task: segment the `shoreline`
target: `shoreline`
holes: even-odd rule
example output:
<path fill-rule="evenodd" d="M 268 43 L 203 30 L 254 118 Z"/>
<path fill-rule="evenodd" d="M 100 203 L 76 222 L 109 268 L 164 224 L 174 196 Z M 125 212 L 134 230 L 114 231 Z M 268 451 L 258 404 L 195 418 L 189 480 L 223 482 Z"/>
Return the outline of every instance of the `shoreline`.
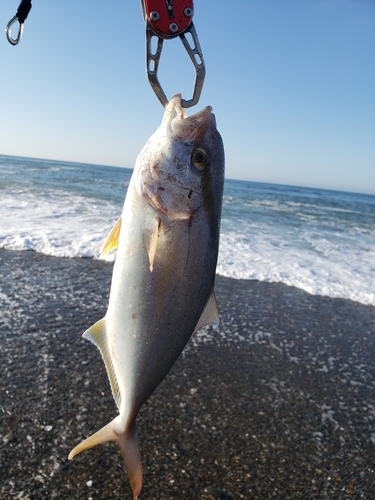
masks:
<path fill-rule="evenodd" d="M 373 498 L 375 483 L 375 307 L 347 300 L 312 295 L 284 284 L 232 279 L 217 275 L 215 287 L 221 321 L 219 329 L 205 328 L 194 337 L 167 377 L 143 407 L 137 420 L 145 475 L 140 500 L 220 498 L 235 499 L 294 498 Z M 106 312 L 113 263 L 90 259 L 66 259 L 46 256 L 35 252 L 0 250 L 0 365 L 2 369 L 0 427 L 0 498 L 59 499 L 91 499 L 131 498 L 131 491 L 117 446 L 109 443 L 95 447 L 68 461 L 66 456 L 76 443 L 111 420 L 116 412 L 100 353 L 81 334 Z"/>

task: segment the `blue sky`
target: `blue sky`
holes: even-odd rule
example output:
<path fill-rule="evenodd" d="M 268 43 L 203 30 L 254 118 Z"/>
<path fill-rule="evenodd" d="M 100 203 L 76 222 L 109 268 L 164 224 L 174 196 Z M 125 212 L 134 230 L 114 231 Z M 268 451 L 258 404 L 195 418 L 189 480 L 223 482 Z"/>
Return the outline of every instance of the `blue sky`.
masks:
<path fill-rule="evenodd" d="M 195 23 L 205 59 L 207 74 L 200 102 L 188 114 L 195 112 L 205 105 L 212 105 L 226 149 L 226 176 L 230 178 L 375 193 L 375 0 L 195 0 Z M 145 74 L 145 28 L 138 0 L 65 1 L 33 0 L 33 7 L 25 24 L 22 42 L 16 48 L 7 43 L 4 32 L 0 39 L 1 85 L 0 153 L 4 154 L 132 167 L 142 146 L 161 121 L 163 109 L 150 87 Z M 178 91 L 190 98 L 194 76 L 193 69 L 179 39 L 165 42 L 160 69 L 160 79 L 169 97 Z M 0 21 L 4 27 L 17 10 L 19 0 L 1 0 Z"/>

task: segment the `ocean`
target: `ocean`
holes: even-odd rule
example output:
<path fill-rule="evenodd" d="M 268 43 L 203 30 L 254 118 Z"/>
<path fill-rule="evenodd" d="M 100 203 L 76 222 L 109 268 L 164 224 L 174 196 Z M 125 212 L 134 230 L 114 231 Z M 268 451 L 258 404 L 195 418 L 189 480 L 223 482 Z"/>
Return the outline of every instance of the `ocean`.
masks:
<path fill-rule="evenodd" d="M 350 299 L 365 304 L 375 305 L 375 195 L 370 195 L 227 179 L 225 184 L 219 257 L 217 272 L 226 277 L 284 283 L 305 290 L 311 294 Z M 76 163 L 25 158 L 0 155 L 0 248 L 12 250 L 30 250 L 58 257 L 98 259 L 101 245 L 120 214 L 131 174 L 131 169 Z M 111 254 L 106 258 L 114 260 L 115 255 Z"/>

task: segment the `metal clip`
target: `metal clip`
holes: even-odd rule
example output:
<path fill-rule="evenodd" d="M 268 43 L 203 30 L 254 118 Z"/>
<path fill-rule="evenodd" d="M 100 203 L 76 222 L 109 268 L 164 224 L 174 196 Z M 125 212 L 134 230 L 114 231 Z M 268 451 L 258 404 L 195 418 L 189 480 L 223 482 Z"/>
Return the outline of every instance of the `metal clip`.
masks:
<path fill-rule="evenodd" d="M 174 38 L 179 36 L 194 66 L 196 73 L 193 94 L 192 98 L 188 100 L 182 99 L 182 107 L 187 108 L 193 106 L 198 103 L 204 82 L 205 74 L 205 68 L 203 56 L 196 31 L 192 21 L 193 13 L 193 5 L 192 0 L 141 0 L 143 15 L 146 22 L 146 43 L 147 75 L 151 86 L 157 96 L 164 107 L 168 104 L 168 100 L 158 79 L 157 73 L 164 40 Z M 152 53 L 151 41 L 155 35 L 158 39 L 156 51 Z M 191 45 L 185 35 L 190 32 L 193 44 Z"/>
<path fill-rule="evenodd" d="M 23 25 L 32 7 L 31 0 L 21 0 L 20 4 L 18 8 L 15 16 L 10 20 L 5 29 L 7 38 L 10 44 L 14 46 L 20 42 L 22 36 L 23 30 Z M 13 38 L 11 35 L 11 29 L 15 21 L 19 23 L 17 38 Z"/>
<path fill-rule="evenodd" d="M 8 23 L 5 29 L 6 33 L 6 36 L 10 44 L 14 45 L 13 46 L 17 45 L 20 41 L 22 36 L 23 30 L 23 23 L 20 23 L 17 14 L 8 22 Z M 11 29 L 12 27 L 15 22 L 19 22 L 19 24 L 17 38 L 12 38 L 11 33 Z"/>
<path fill-rule="evenodd" d="M 191 23 L 188 29 L 183 34 L 179 35 L 192 62 L 195 68 L 196 74 L 192 99 L 186 100 L 182 98 L 182 106 L 185 108 L 192 107 L 198 103 L 201 93 L 205 76 L 205 67 L 202 53 L 193 23 Z M 169 101 L 158 79 L 157 73 L 164 39 L 158 36 L 158 42 L 156 52 L 152 54 L 151 45 L 152 37 L 156 36 L 153 30 L 148 27 L 146 29 L 147 59 L 147 74 L 149 82 L 152 88 L 162 104 L 165 108 Z M 194 44 L 193 48 L 184 34 L 188 32 L 191 33 Z"/>

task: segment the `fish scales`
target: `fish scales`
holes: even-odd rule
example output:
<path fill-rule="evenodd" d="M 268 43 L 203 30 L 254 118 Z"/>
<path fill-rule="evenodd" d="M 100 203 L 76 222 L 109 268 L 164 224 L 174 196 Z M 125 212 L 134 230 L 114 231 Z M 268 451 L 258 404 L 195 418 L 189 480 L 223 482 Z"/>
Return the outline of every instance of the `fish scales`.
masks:
<path fill-rule="evenodd" d="M 143 403 L 148 399 L 170 370 L 193 333 L 207 324 L 218 324 L 218 313 L 213 290 L 218 251 L 220 222 L 224 177 L 224 149 L 211 108 L 207 107 L 189 118 L 182 107 L 181 95 L 176 94 L 167 105 L 161 125 L 148 141 L 138 157 L 126 197 L 121 217 L 105 243 L 104 252 L 117 247 L 108 308 L 106 316 L 83 334 L 101 350 L 119 413 L 108 425 L 76 446 L 69 455 L 70 459 L 82 451 L 105 441 L 116 441 L 123 456 L 135 499 L 140 495 L 143 477 L 141 459 L 136 427 L 136 417 Z"/>

